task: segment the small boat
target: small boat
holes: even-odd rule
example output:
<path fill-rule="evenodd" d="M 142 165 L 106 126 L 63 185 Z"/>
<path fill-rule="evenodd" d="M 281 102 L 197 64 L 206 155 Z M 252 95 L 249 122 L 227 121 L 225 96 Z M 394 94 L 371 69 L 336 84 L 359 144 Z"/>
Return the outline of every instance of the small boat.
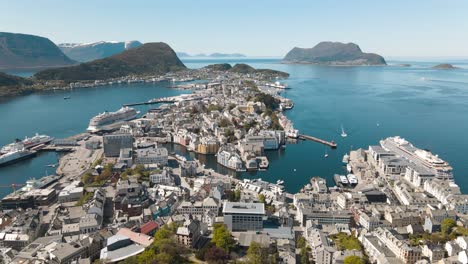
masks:
<path fill-rule="evenodd" d="M 378 128 L 380 125 L 378 121 L 376 125 L 377 125 Z"/>
<path fill-rule="evenodd" d="M 62 99 L 66 100 L 71 99 L 71 96 L 66 96 Z"/>
<path fill-rule="evenodd" d="M 342 160 L 343 164 L 348 164 L 349 162 L 349 156 L 350 155 L 346 154 L 344 155 Z"/>
<path fill-rule="evenodd" d="M 348 181 L 347 177 L 343 175 L 340 175 L 339 177 L 342 184 L 344 185 L 348 185 L 349 182 Z"/>
<path fill-rule="evenodd" d="M 277 180 L 277 184 L 280 185 L 281 185 L 285 182 L 282 180 Z"/>
<path fill-rule="evenodd" d="M 328 151 L 325 151 L 324 158 L 327 158 L 329 156 L 327 152 Z"/>
<path fill-rule="evenodd" d="M 344 129 L 342 125 L 341 128 L 341 132 L 342 130 L 341 135 L 343 138 L 348 136 L 347 135 L 347 134 Z"/>
<path fill-rule="evenodd" d="M 356 176 L 352 174 L 348 174 L 347 177 L 347 179 L 349 183 L 350 184 L 354 186 L 355 185 L 357 185 L 358 181 Z"/>

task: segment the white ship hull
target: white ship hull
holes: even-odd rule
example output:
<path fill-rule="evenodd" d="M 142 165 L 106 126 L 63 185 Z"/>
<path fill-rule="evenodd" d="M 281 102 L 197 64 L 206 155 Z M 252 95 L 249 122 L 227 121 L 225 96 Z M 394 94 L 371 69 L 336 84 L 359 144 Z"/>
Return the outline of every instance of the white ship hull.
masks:
<path fill-rule="evenodd" d="M 93 133 L 93 132 L 97 132 L 101 130 L 107 126 L 110 125 L 120 122 L 128 121 L 136 118 L 140 112 L 141 111 L 137 111 L 135 114 L 123 119 L 120 119 L 109 122 L 104 123 L 100 125 L 89 125 L 87 129 L 87 131 Z"/>
<path fill-rule="evenodd" d="M 11 156 L 4 155 L 0 156 L 0 167 L 3 166 L 9 165 L 17 162 L 31 157 L 35 155 L 36 153 L 37 152 L 27 151 L 21 151 L 20 153 L 11 155 Z"/>

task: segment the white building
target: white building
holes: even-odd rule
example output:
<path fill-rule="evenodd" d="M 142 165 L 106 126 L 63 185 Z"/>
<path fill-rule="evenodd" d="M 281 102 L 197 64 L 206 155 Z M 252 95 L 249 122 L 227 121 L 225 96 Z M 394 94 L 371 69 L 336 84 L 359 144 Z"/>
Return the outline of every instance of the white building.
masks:
<path fill-rule="evenodd" d="M 83 187 L 79 187 L 80 183 L 80 181 L 75 181 L 63 188 L 60 192 L 58 196 L 58 202 L 63 203 L 77 201 L 82 197 L 83 193 Z"/>
<path fill-rule="evenodd" d="M 136 150 L 136 154 L 135 163 L 138 164 L 155 164 L 166 165 L 168 161 L 168 152 L 166 148 L 147 148 L 145 149 L 138 149 Z"/>

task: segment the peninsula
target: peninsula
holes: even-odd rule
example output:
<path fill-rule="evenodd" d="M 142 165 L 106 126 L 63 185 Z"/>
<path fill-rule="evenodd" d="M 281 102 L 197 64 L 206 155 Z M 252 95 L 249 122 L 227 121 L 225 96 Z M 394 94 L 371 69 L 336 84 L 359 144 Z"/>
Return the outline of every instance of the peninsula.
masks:
<path fill-rule="evenodd" d="M 371 53 L 363 53 L 359 46 L 353 43 L 327 42 L 321 42 L 312 48 L 300 48 L 296 47 L 286 54 L 282 62 L 285 63 L 293 63 L 314 64 L 321 65 L 340 66 L 375 65 L 386 65 L 385 59 L 379 55 Z"/>
<path fill-rule="evenodd" d="M 181 62 L 170 46 L 165 43 L 160 42 L 158 43 L 147 43 L 137 48 L 126 50 L 123 52 L 109 57 L 80 64 L 75 66 L 50 69 L 36 73 L 33 78 L 40 80 L 60 80 L 66 83 L 77 81 L 90 80 L 102 80 L 121 77 L 129 75 L 140 75 L 152 73 L 155 74 L 160 74 L 179 70 L 186 69 L 185 65 Z"/>

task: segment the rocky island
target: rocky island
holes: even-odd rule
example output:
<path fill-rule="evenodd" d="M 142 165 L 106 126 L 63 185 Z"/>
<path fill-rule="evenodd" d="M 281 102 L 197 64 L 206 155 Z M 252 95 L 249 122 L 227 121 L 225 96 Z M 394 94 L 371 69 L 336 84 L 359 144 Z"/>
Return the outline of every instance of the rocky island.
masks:
<path fill-rule="evenodd" d="M 432 69 L 439 69 L 448 70 L 457 69 L 459 68 L 452 65 L 453 64 L 448 64 L 444 63 L 446 64 L 439 64 L 435 66 L 432 67 Z"/>
<path fill-rule="evenodd" d="M 300 48 L 296 47 L 286 54 L 283 60 L 283 63 L 293 63 L 316 64 L 320 65 L 343 66 L 366 65 L 386 65 L 385 59 L 379 55 L 371 53 L 363 53 L 359 46 L 353 43 L 327 42 L 321 42 L 312 48 Z"/>

